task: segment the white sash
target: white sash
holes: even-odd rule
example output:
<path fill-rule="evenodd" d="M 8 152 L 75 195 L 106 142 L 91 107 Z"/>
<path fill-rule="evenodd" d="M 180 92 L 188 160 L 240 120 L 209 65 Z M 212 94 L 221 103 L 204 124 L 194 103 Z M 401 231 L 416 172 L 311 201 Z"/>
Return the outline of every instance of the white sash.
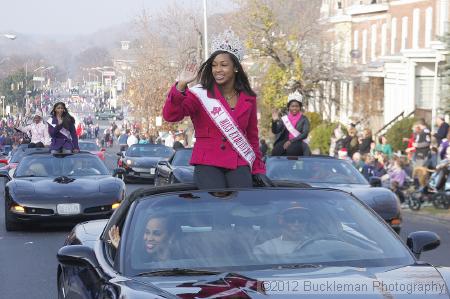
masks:
<path fill-rule="evenodd" d="M 281 118 L 286 128 L 294 137 L 298 137 L 301 133 L 294 127 L 288 118 L 288 117 L 289 116 L 285 115 Z"/>
<path fill-rule="evenodd" d="M 194 95 L 196 95 L 206 112 L 217 127 L 225 136 L 236 151 L 249 165 L 251 169 L 256 158 L 256 155 L 246 137 L 241 132 L 231 116 L 223 106 L 220 101 L 207 96 L 207 90 L 203 89 L 201 85 L 197 85 L 189 89 Z"/>

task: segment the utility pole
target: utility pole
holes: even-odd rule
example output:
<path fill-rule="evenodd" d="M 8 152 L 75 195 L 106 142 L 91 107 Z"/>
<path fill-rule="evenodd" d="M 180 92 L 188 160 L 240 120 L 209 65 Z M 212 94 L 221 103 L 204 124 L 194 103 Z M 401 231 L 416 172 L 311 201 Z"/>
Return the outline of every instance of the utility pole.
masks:
<path fill-rule="evenodd" d="M 204 12 L 203 16 L 204 20 L 204 60 L 205 62 L 208 58 L 209 57 L 208 52 L 208 40 L 207 35 L 208 37 L 207 24 L 207 0 L 203 0 L 203 8 Z"/>

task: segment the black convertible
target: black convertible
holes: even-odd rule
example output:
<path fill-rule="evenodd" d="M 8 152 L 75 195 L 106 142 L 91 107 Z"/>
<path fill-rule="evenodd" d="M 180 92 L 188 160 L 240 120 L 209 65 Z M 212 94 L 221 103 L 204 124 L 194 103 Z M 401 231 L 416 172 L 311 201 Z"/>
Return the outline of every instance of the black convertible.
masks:
<path fill-rule="evenodd" d="M 57 285 L 59 298 L 140 298 L 312 298 L 328 296 L 335 298 L 448 298 L 448 288 L 450 281 L 450 268 L 434 267 L 417 260 L 422 252 L 436 248 L 441 242 L 435 233 L 422 231 L 409 234 L 406 246 L 379 216 L 349 193 L 327 188 L 294 188 L 268 187 L 234 190 L 197 190 L 192 186 L 175 184 L 134 192 L 108 220 L 91 221 L 77 225 L 68 236 L 64 246 L 58 252 Z"/>
<path fill-rule="evenodd" d="M 266 160 L 267 176 L 273 180 L 278 180 L 298 182 L 303 182 L 315 187 L 329 187 L 339 189 L 350 192 L 363 201 L 376 211 L 395 231 L 400 232 L 402 223 L 400 203 L 396 195 L 389 189 L 380 187 L 381 183 L 380 178 L 372 178 L 370 183 L 365 178 L 350 162 L 333 158 L 328 156 L 302 156 L 300 157 L 270 157 Z"/>
<path fill-rule="evenodd" d="M 47 153 L 34 153 L 24 157 L 19 164 L 11 178 L 7 170 L 0 171 L 0 176 L 4 177 L 10 181 L 5 186 L 5 224 L 8 231 L 17 230 L 26 224 L 38 222 L 44 224 L 52 222 L 62 222 L 77 223 L 84 220 L 103 218 L 108 218 L 120 204 L 124 197 L 125 185 L 121 180 L 112 176 L 102 161 L 95 155 L 85 152 L 74 154 L 55 155 Z M 115 175 L 122 170 L 115 170 Z"/>
<path fill-rule="evenodd" d="M 165 161 L 166 160 L 159 161 L 156 168 L 154 182 L 155 186 L 159 186 L 181 182 L 186 183 L 193 183 L 193 176 L 194 166 L 189 164 L 192 154 L 192 148 L 183 148 L 175 151 L 175 152 L 169 160 Z"/>

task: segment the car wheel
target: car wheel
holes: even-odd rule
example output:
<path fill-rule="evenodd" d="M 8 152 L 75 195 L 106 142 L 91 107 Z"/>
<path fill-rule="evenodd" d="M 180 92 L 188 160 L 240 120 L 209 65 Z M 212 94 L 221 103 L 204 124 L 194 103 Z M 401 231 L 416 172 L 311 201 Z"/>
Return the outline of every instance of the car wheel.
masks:
<path fill-rule="evenodd" d="M 58 291 L 57 289 L 58 295 L 58 299 L 64 299 L 66 298 L 64 285 L 62 280 L 60 271 L 58 271 L 58 276 L 57 281 Z"/>
<path fill-rule="evenodd" d="M 409 196 L 408 201 L 408 205 L 411 210 L 420 210 L 421 204 L 421 193 L 419 192 L 414 192 Z"/>

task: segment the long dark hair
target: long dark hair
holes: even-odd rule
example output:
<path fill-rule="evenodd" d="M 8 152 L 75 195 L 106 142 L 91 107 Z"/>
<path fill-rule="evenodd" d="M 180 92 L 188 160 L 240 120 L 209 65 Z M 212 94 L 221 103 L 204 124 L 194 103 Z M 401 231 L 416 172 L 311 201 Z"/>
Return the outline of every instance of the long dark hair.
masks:
<path fill-rule="evenodd" d="M 251 96 L 257 96 L 250 86 L 248 78 L 241 65 L 238 59 L 233 55 L 228 52 L 224 51 L 216 51 L 202 64 L 199 70 L 197 75 L 197 79 L 201 83 L 202 87 L 206 89 L 214 95 L 214 88 L 215 80 L 212 73 L 212 64 L 215 58 L 220 54 L 228 54 L 233 63 L 234 68 L 236 68 L 238 72 L 234 74 L 236 74 L 234 87 L 236 91 L 240 92 L 242 91 Z"/>
<path fill-rule="evenodd" d="M 51 112 L 51 116 L 54 117 L 56 117 L 56 107 L 62 104 L 64 111 L 62 115 L 63 122 L 62 123 L 63 127 L 69 130 L 71 126 L 75 124 L 75 119 L 70 115 L 66 106 L 64 102 L 59 102 L 55 103 Z"/>

